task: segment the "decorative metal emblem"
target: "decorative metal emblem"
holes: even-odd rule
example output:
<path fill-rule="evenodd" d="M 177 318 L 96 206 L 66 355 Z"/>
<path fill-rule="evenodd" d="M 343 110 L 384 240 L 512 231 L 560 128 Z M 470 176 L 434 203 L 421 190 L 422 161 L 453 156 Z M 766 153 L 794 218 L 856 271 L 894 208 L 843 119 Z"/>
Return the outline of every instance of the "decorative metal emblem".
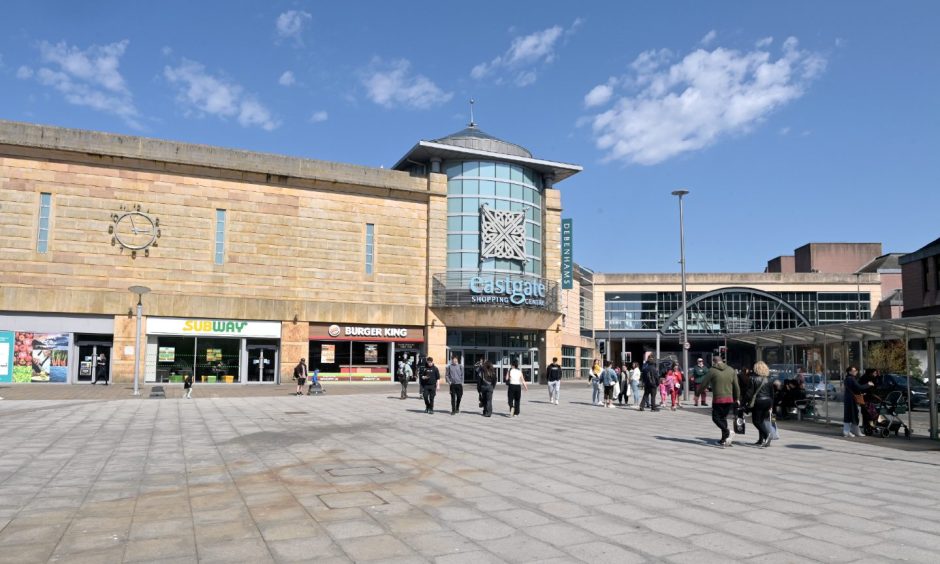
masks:
<path fill-rule="evenodd" d="M 142 251 L 145 256 L 149 256 L 149 248 L 158 246 L 157 240 L 161 237 L 160 223 L 159 219 L 151 216 L 149 210 L 141 212 L 141 206 L 138 204 L 130 207 L 121 206 L 120 212 L 111 215 L 112 223 L 107 231 L 112 235 L 111 242 L 112 246 L 120 246 L 122 252 L 126 249 L 130 251 L 132 258 L 136 258 L 137 254 Z"/>
<path fill-rule="evenodd" d="M 481 207 L 480 221 L 481 239 L 481 258 L 492 258 L 518 260 L 524 263 L 527 261 L 525 250 L 525 212 L 498 211 L 490 209 L 487 204 Z"/>

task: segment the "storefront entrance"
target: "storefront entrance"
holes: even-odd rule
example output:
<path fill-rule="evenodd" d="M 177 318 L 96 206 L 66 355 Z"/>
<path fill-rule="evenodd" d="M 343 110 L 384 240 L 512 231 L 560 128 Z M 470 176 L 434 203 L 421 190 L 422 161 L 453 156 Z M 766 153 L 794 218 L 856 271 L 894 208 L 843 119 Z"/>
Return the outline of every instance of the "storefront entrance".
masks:
<path fill-rule="evenodd" d="M 539 366 L 538 349 L 477 349 L 464 349 L 450 350 L 448 361 L 456 354 L 464 365 L 465 381 L 469 383 L 476 383 L 475 366 L 478 361 L 490 360 L 497 374 L 498 382 L 506 381 L 513 360 L 518 362 L 527 382 L 532 383 L 538 381 Z"/>
<path fill-rule="evenodd" d="M 276 379 L 278 362 L 278 347 L 273 345 L 249 344 L 247 346 L 248 365 L 247 370 L 247 383 L 275 383 Z"/>
<path fill-rule="evenodd" d="M 82 342 L 80 341 L 76 343 L 78 349 L 79 367 L 75 382 L 88 384 L 96 382 L 99 383 L 109 382 L 112 343 L 108 342 Z M 104 358 L 99 358 L 102 354 Z"/>

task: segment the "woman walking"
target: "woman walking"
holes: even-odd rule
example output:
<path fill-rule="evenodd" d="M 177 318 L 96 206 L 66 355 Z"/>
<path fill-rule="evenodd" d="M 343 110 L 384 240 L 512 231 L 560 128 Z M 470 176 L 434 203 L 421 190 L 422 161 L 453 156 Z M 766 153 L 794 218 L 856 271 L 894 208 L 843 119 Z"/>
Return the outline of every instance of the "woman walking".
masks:
<path fill-rule="evenodd" d="M 522 389 L 528 390 L 522 371 L 518 367 L 518 360 L 513 360 L 511 364 L 511 368 L 509 372 L 508 381 L 510 400 L 511 417 L 517 417 L 520 412 L 520 406 Z"/>
<path fill-rule="evenodd" d="M 679 389 L 680 389 L 683 376 L 678 364 L 674 362 L 671 367 L 667 372 L 665 379 L 666 391 L 671 401 L 671 410 L 675 411 L 678 405 Z"/>
<path fill-rule="evenodd" d="M 859 407 L 864 405 L 864 398 L 863 394 L 868 390 L 874 386 L 870 383 L 864 384 L 859 383 L 856 379 L 858 375 L 858 369 L 854 366 L 850 366 L 847 370 L 845 378 L 843 399 L 844 403 L 843 432 L 843 436 L 847 438 L 853 438 L 862 434 L 859 425 Z"/>
<path fill-rule="evenodd" d="M 768 378 L 770 373 L 769 368 L 763 361 L 759 361 L 754 365 L 749 384 L 749 397 L 744 398 L 752 413 L 752 421 L 759 435 L 758 441 L 754 445 L 764 448 L 769 447 L 773 436 L 771 423 L 770 412 L 773 405 L 773 387 Z"/>
<path fill-rule="evenodd" d="M 589 374 L 592 387 L 592 404 L 595 406 L 601 405 L 601 385 L 600 380 L 602 369 L 599 359 L 595 359 Z"/>
<path fill-rule="evenodd" d="M 629 373 L 629 384 L 635 404 L 639 406 L 640 400 L 640 395 L 639 390 L 641 374 L 638 363 L 633 361 L 632 368 Z"/>
<path fill-rule="evenodd" d="M 480 400 L 483 410 L 483 417 L 491 417 L 492 411 L 492 401 L 493 393 L 497 379 L 496 372 L 491 362 L 488 359 L 483 365 L 480 374 Z"/>

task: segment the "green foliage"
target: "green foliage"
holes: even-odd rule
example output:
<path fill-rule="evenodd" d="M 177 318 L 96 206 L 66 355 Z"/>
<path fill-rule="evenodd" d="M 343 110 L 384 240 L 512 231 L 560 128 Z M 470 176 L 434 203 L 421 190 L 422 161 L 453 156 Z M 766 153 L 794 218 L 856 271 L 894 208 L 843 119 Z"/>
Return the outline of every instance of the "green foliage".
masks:
<path fill-rule="evenodd" d="M 912 360 L 911 366 L 912 370 L 916 365 L 919 372 L 919 365 L 913 355 L 907 354 L 906 348 L 903 342 L 899 340 L 890 340 L 892 341 L 873 342 L 868 345 L 865 356 L 865 367 L 877 369 L 883 373 L 907 374 L 908 362 Z"/>

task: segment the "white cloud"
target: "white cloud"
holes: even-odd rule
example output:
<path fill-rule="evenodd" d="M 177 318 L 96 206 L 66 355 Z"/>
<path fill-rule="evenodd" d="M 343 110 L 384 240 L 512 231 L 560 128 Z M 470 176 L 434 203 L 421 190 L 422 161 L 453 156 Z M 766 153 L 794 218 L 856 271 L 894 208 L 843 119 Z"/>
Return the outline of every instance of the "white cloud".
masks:
<path fill-rule="evenodd" d="M 584 20 L 578 17 L 567 30 L 557 25 L 550 28 L 527 35 L 514 38 L 507 51 L 488 62 L 483 62 L 476 65 L 471 69 L 471 77 L 478 80 L 504 72 L 514 73 L 514 81 L 516 85 L 522 87 L 530 85 L 536 81 L 537 75 L 533 67 L 553 62 L 556 56 L 556 50 L 558 42 L 567 34 L 571 34 L 582 25 Z M 497 76 L 496 83 L 502 82 L 502 78 Z"/>
<path fill-rule="evenodd" d="M 61 42 L 53 44 L 44 41 L 39 44 L 41 62 L 45 65 L 34 72 L 31 68 L 22 65 L 17 72 L 17 77 L 23 79 L 36 78 L 39 82 L 60 92 L 68 103 L 116 115 L 131 127 L 140 128 L 139 113 L 134 104 L 132 95 L 119 70 L 120 61 L 129 43 L 128 39 L 103 46 L 94 45 L 84 50 Z"/>
<path fill-rule="evenodd" d="M 295 82 L 295 77 L 292 71 L 287 71 L 283 72 L 278 81 L 280 85 L 285 86 L 292 86 Z"/>
<path fill-rule="evenodd" d="M 609 83 L 596 86 L 585 96 L 584 101 L 585 106 L 589 108 L 606 104 L 613 95 L 613 85 Z"/>
<path fill-rule="evenodd" d="M 778 132 L 781 136 L 785 136 L 788 135 L 791 130 L 791 127 L 787 126 L 780 128 Z"/>
<path fill-rule="evenodd" d="M 666 51 L 648 51 L 639 55 L 632 65 L 633 73 L 619 81 L 631 90 L 618 96 L 609 109 L 590 117 L 596 146 L 605 152 L 605 159 L 645 165 L 657 164 L 673 157 L 710 146 L 725 136 L 749 131 L 775 110 L 801 97 L 811 81 L 825 69 L 826 60 L 819 54 L 799 49 L 797 39 L 786 39 L 777 58 L 768 51 L 757 49 L 745 52 L 718 47 L 711 51 L 698 49 L 677 61 Z"/>
<path fill-rule="evenodd" d="M 769 47 L 773 42 L 773 36 L 768 36 L 757 41 L 754 45 L 758 48 L 762 48 Z"/>
<path fill-rule="evenodd" d="M 707 46 L 713 42 L 717 37 L 717 31 L 713 29 L 708 32 L 700 41 L 703 46 Z"/>
<path fill-rule="evenodd" d="M 244 93 L 240 85 L 220 76 L 214 76 L 206 72 L 205 67 L 197 62 L 185 59 L 176 67 L 165 66 L 164 77 L 172 84 L 179 88 L 177 100 L 185 107 L 188 116 L 192 111 L 199 115 L 207 114 L 222 118 L 234 117 L 240 125 L 246 127 L 257 126 L 269 131 L 277 128 L 280 124 L 266 107 L 253 97 Z"/>
<path fill-rule="evenodd" d="M 319 123 L 327 121 L 329 117 L 327 111 L 317 111 L 312 114 L 309 121 L 313 123 Z"/>
<path fill-rule="evenodd" d="M 281 38 L 288 39 L 292 39 L 299 44 L 302 44 L 302 35 L 305 24 L 312 19 L 312 15 L 306 11 L 292 10 L 288 10 L 278 16 L 275 23 L 277 33 Z"/>
<path fill-rule="evenodd" d="M 173 53 L 173 49 L 169 46 L 163 46 L 161 49 L 161 53 L 165 56 L 169 56 Z"/>
<path fill-rule="evenodd" d="M 453 96 L 453 92 L 445 92 L 432 81 L 423 75 L 410 75 L 410 62 L 402 59 L 385 64 L 381 59 L 375 59 L 362 79 L 362 84 L 366 87 L 368 97 L 375 103 L 388 108 L 399 107 L 406 107 L 414 109 L 426 109 L 443 104 L 450 100 Z"/>

